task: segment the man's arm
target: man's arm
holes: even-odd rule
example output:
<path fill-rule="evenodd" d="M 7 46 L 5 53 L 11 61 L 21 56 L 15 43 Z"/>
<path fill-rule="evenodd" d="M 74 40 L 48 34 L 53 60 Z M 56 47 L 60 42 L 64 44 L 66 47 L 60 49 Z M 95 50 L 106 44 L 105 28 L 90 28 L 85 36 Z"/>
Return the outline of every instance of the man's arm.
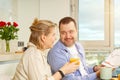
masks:
<path fill-rule="evenodd" d="M 69 54 L 67 53 L 63 53 L 65 52 L 55 50 L 55 51 L 52 52 L 51 50 L 48 54 L 48 62 L 50 65 L 53 73 L 57 72 L 65 63 L 69 61 L 69 60 L 66 54 Z M 96 77 L 96 73 L 91 73 L 93 74 L 86 75 L 82 77 L 80 74 L 78 75 L 75 74 L 75 72 L 67 75 L 65 75 L 65 77 L 61 80 L 94 80 Z"/>
<path fill-rule="evenodd" d="M 48 58 L 48 64 L 50 64 L 51 68 L 53 73 L 57 72 L 62 66 L 65 66 L 63 65 L 69 61 L 66 55 L 64 55 L 66 54 L 61 51 L 54 50 L 56 51 L 49 51 L 47 58 Z"/>

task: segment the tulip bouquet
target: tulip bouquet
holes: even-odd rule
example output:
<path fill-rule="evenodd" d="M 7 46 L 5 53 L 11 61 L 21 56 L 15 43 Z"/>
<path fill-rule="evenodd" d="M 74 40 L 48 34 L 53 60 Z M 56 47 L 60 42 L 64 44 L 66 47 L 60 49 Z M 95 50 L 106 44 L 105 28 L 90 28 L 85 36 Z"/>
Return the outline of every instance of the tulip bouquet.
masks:
<path fill-rule="evenodd" d="M 11 22 L 0 21 L 0 39 L 1 39 L 6 41 L 6 51 L 9 52 L 10 50 L 10 48 L 7 49 L 8 46 L 9 48 L 9 41 L 12 40 L 19 38 L 18 37 L 17 32 L 19 31 L 18 24 L 15 22 L 11 23 Z"/>

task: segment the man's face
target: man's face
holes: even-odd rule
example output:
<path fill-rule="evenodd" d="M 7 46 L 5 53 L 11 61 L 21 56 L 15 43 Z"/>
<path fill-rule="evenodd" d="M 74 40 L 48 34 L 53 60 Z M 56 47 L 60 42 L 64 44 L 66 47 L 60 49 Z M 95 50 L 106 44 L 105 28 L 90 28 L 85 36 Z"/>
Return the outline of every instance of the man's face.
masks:
<path fill-rule="evenodd" d="M 74 23 L 72 22 L 71 22 L 67 24 L 60 24 L 60 39 L 65 46 L 69 47 L 73 45 L 77 39 L 77 31 Z"/>

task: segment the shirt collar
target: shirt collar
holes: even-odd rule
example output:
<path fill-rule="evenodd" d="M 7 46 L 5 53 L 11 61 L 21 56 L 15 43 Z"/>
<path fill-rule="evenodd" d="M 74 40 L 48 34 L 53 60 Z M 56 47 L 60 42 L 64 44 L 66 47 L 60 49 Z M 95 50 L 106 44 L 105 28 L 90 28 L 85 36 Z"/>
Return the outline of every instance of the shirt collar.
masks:
<path fill-rule="evenodd" d="M 66 46 L 59 40 L 57 43 L 58 46 L 56 47 L 58 47 L 66 52 L 66 53 L 70 53 Z M 80 55 L 83 56 L 84 52 L 81 45 L 78 44 L 78 42 L 75 42 L 75 45 Z"/>
<path fill-rule="evenodd" d="M 66 51 L 66 52 L 70 52 L 69 51 L 65 45 L 64 45 L 60 40 L 56 43 L 60 46 L 58 47 Z M 77 46 L 76 42 L 75 45 L 76 46 Z"/>

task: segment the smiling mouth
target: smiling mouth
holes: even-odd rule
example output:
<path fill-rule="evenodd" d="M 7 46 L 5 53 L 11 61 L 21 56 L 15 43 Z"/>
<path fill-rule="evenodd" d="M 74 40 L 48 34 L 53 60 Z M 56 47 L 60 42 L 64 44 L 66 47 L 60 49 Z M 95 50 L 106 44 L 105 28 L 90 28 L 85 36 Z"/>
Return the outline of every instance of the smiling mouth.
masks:
<path fill-rule="evenodd" d="M 74 39 L 68 38 L 64 40 L 69 41 L 70 41 Z"/>

